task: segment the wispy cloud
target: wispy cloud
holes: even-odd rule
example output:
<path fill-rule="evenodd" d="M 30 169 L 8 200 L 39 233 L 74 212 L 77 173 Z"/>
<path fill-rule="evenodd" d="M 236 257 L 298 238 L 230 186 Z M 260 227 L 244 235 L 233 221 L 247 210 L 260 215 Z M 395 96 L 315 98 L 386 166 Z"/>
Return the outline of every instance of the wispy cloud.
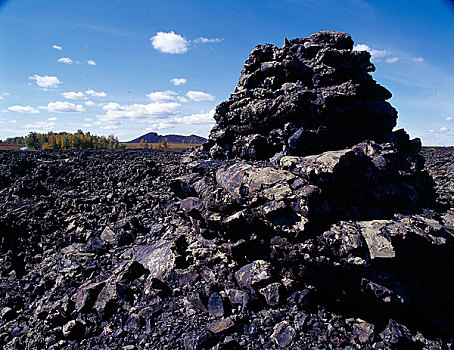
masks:
<path fill-rule="evenodd" d="M 178 86 L 186 84 L 187 80 L 184 78 L 174 78 L 169 81 L 173 84 L 173 85 Z"/>
<path fill-rule="evenodd" d="M 62 47 L 58 45 L 53 45 L 52 47 L 57 50 L 61 51 L 62 49 Z"/>
<path fill-rule="evenodd" d="M 41 121 L 32 124 L 28 124 L 22 125 L 22 128 L 31 130 L 36 131 L 48 131 L 52 129 L 55 125 L 55 123 L 51 122 Z"/>
<path fill-rule="evenodd" d="M 36 74 L 27 78 L 30 80 L 35 80 L 37 85 L 44 88 L 57 88 L 59 84 L 63 83 L 55 76 L 41 76 Z"/>
<path fill-rule="evenodd" d="M 209 101 L 214 101 L 215 97 L 212 95 L 208 93 L 200 91 L 188 91 L 186 94 L 187 97 L 191 100 L 196 102 Z"/>
<path fill-rule="evenodd" d="M 413 58 L 413 61 L 416 62 L 420 63 L 424 62 L 424 58 L 422 57 L 417 57 Z"/>
<path fill-rule="evenodd" d="M 208 43 L 218 43 L 223 41 L 225 39 L 217 38 L 211 38 L 199 37 L 195 39 L 191 42 L 198 43 L 203 43 L 201 44 Z"/>
<path fill-rule="evenodd" d="M 390 64 L 398 62 L 401 59 L 397 57 L 388 57 L 390 58 L 386 58 L 385 62 Z"/>
<path fill-rule="evenodd" d="M 76 105 L 76 104 L 65 101 L 58 101 L 54 102 L 50 102 L 47 106 L 42 106 L 38 108 L 44 109 L 52 113 L 57 113 L 76 112 L 83 112 L 85 111 L 84 106 L 80 104 Z"/>
<path fill-rule="evenodd" d="M 85 97 L 84 93 L 82 92 L 76 92 L 72 91 L 70 92 L 64 92 L 61 94 L 64 98 L 73 100 L 78 99 L 84 99 Z"/>
<path fill-rule="evenodd" d="M 449 122 L 453 120 L 454 118 L 451 116 L 447 117 L 444 119 Z"/>
<path fill-rule="evenodd" d="M 109 121 L 125 119 L 140 121 L 144 122 L 157 120 L 155 118 L 163 118 L 174 115 L 178 115 L 180 104 L 175 102 L 156 102 L 148 104 L 143 104 L 121 105 L 115 102 L 111 102 L 103 106 L 103 108 L 107 113 L 103 115 L 97 115 L 98 119 L 102 121 Z"/>
<path fill-rule="evenodd" d="M 28 106 L 15 105 L 13 106 L 8 107 L 8 110 L 12 112 L 27 114 L 35 114 L 40 113 L 39 110 L 27 105 Z"/>
<path fill-rule="evenodd" d="M 58 59 L 57 62 L 61 63 L 70 64 L 78 64 L 81 62 L 73 60 L 69 57 L 62 57 Z"/>
<path fill-rule="evenodd" d="M 178 124 L 192 125 L 201 124 L 210 124 L 215 122 L 213 117 L 215 112 L 215 109 L 213 109 L 208 112 L 202 112 L 185 116 L 180 117 L 176 117 L 173 121 Z"/>
<path fill-rule="evenodd" d="M 88 60 L 87 63 L 88 65 L 95 66 L 97 65 L 95 61 L 93 60 Z"/>
<path fill-rule="evenodd" d="M 178 94 L 174 91 L 170 90 L 165 90 L 167 91 L 162 91 L 150 92 L 150 93 L 146 95 L 150 100 L 155 101 L 171 101 L 175 100 L 175 96 Z"/>
<path fill-rule="evenodd" d="M 91 96 L 94 97 L 105 97 L 108 95 L 104 92 L 97 92 L 92 89 L 90 89 L 85 92 L 86 94 Z"/>
<path fill-rule="evenodd" d="M 59 119 L 56 117 L 51 117 L 46 120 L 51 121 L 55 121 Z"/>

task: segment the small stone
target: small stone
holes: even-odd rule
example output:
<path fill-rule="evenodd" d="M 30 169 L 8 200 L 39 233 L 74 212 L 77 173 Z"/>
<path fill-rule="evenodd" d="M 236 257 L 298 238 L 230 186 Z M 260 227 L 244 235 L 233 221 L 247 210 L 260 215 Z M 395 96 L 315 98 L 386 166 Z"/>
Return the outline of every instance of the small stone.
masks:
<path fill-rule="evenodd" d="M 354 337 L 356 337 L 360 343 L 365 343 L 372 340 L 372 339 L 374 332 L 374 325 L 366 322 L 360 322 L 353 325 L 353 333 Z"/>
<path fill-rule="evenodd" d="M 125 323 L 124 328 L 127 332 L 134 334 L 140 331 L 141 327 L 141 321 L 139 315 L 135 314 L 131 314 Z"/>
<path fill-rule="evenodd" d="M 4 307 L 0 312 L 0 318 L 4 320 L 5 321 L 9 321 L 15 318 L 16 318 L 17 314 L 12 308 L 8 307 Z"/>
<path fill-rule="evenodd" d="M 80 286 L 77 290 L 75 296 L 74 295 L 75 309 L 79 312 L 84 311 L 88 311 L 92 308 L 97 297 L 101 290 L 104 286 L 104 283 L 90 283 Z"/>
<path fill-rule="evenodd" d="M 207 307 L 209 312 L 211 316 L 216 317 L 220 317 L 224 316 L 224 305 L 222 296 L 217 292 L 215 292 L 211 294 L 209 298 Z"/>
<path fill-rule="evenodd" d="M 216 334 L 224 332 L 230 329 L 236 325 L 230 316 L 219 321 L 217 321 L 213 323 L 208 326 L 208 330 Z"/>
<path fill-rule="evenodd" d="M 71 320 L 62 327 L 62 332 L 65 337 L 72 339 L 83 339 L 85 335 L 85 326 L 81 321 L 77 320 Z"/>
<path fill-rule="evenodd" d="M 283 321 L 275 325 L 274 330 L 272 336 L 271 336 L 279 347 L 285 347 L 292 343 L 294 337 L 295 337 L 296 333 L 293 327 L 289 325 L 288 321 Z"/>
<path fill-rule="evenodd" d="M 244 266 L 238 270 L 235 274 L 235 278 L 237 282 L 240 287 L 251 287 L 260 283 L 264 283 L 267 281 L 271 280 L 271 267 L 270 263 L 262 260 L 257 260 L 253 262 Z"/>
<path fill-rule="evenodd" d="M 380 336 L 386 344 L 390 345 L 394 347 L 399 346 L 408 346 L 412 341 L 412 337 L 410 331 L 404 326 L 391 319 L 390 319 L 388 324 L 384 331 L 380 333 Z"/>
<path fill-rule="evenodd" d="M 274 283 L 272 283 L 265 287 L 260 289 L 259 292 L 261 294 L 265 297 L 266 303 L 270 306 L 274 307 L 279 305 L 281 302 L 281 297 L 283 289 L 282 285 L 278 282 Z"/>

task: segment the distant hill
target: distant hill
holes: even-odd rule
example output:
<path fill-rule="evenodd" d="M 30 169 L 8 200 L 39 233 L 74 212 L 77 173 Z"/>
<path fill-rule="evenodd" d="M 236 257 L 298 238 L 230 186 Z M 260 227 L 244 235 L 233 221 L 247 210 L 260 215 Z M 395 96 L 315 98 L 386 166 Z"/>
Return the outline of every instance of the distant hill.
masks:
<path fill-rule="evenodd" d="M 142 139 L 150 143 L 158 143 L 162 141 L 165 137 L 169 143 L 184 143 L 201 144 L 207 140 L 202 137 L 195 135 L 186 136 L 170 134 L 171 135 L 160 135 L 154 132 L 150 132 L 137 138 L 130 141 L 127 143 L 139 143 Z"/>

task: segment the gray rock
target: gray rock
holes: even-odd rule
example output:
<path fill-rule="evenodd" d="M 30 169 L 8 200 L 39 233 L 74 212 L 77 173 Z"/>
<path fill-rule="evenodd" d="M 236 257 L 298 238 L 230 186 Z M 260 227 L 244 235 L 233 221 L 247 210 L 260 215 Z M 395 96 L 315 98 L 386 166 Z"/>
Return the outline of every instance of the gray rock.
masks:
<path fill-rule="evenodd" d="M 271 272 L 271 263 L 261 260 L 257 260 L 246 265 L 239 269 L 235 274 L 235 278 L 237 282 L 240 287 L 246 287 L 250 288 L 256 285 L 265 283 L 271 280 L 272 277 Z"/>
<path fill-rule="evenodd" d="M 106 283 L 102 282 L 100 283 L 91 283 L 85 284 L 79 287 L 76 292 L 74 296 L 75 309 L 79 312 L 85 312 L 90 310 L 93 306 L 100 292 Z"/>
<path fill-rule="evenodd" d="M 235 323 L 232 317 L 228 317 L 221 320 L 213 322 L 208 326 L 208 330 L 212 332 L 213 333 L 217 334 L 229 331 L 230 330 L 235 326 Z"/>
<path fill-rule="evenodd" d="M 176 256 L 172 250 L 173 242 L 165 242 L 154 245 L 148 245 L 138 246 L 135 253 L 134 259 L 150 271 L 148 278 L 151 279 L 158 279 L 164 281 L 168 278 L 175 267 L 175 262 Z"/>
<path fill-rule="evenodd" d="M 223 317 L 225 313 L 224 306 L 224 302 L 222 297 L 220 293 L 216 292 L 215 292 L 210 295 L 210 296 L 208 300 L 207 308 L 210 315 L 214 317 Z"/>
<path fill-rule="evenodd" d="M 374 329 L 374 325 L 366 322 L 364 321 L 360 321 L 362 322 L 355 323 L 353 326 L 353 333 L 354 337 L 358 339 L 359 343 L 363 344 L 364 343 L 369 342 L 373 339 Z"/>
<path fill-rule="evenodd" d="M 286 321 L 282 321 L 274 326 L 273 335 L 272 333 L 271 337 L 275 342 L 278 346 L 283 348 L 289 346 L 292 342 L 296 334 L 296 332 L 294 328 Z"/>
<path fill-rule="evenodd" d="M 391 239 L 387 233 L 384 229 L 387 225 L 393 222 L 386 220 L 375 220 L 373 221 L 363 221 L 358 223 L 361 229 L 361 233 L 365 240 L 367 244 L 369 251 L 371 259 L 380 258 L 391 258 L 395 257 L 395 251 L 391 241 Z"/>
<path fill-rule="evenodd" d="M 79 320 L 72 320 L 68 322 L 62 327 L 62 332 L 65 337 L 71 339 L 83 339 L 85 336 L 85 324 L 83 323 Z"/>
<path fill-rule="evenodd" d="M 270 306 L 275 307 L 279 305 L 282 301 L 283 287 L 280 282 L 276 282 L 270 284 L 263 288 L 259 289 L 259 293 L 265 297 L 266 303 Z"/>

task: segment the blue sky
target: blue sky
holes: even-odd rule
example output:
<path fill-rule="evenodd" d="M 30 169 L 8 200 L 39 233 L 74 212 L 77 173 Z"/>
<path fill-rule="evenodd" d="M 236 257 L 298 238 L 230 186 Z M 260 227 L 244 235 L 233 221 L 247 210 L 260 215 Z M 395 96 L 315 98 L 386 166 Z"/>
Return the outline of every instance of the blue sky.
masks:
<path fill-rule="evenodd" d="M 269 43 L 281 46 L 285 38 L 305 37 L 320 30 L 338 30 L 350 33 L 359 49 L 371 50 L 377 70 L 372 76 L 394 94 L 391 102 L 399 112 L 398 126 L 406 129 L 412 137 L 420 137 L 425 145 L 454 145 L 454 3 L 446 0 L 406 1 L 327 0 L 236 0 L 212 1 L 86 0 L 72 1 L 0 0 L 0 138 L 25 135 L 30 131 L 75 131 L 79 129 L 98 134 L 113 134 L 126 141 L 150 131 L 207 136 L 214 123 L 212 118 L 213 108 L 233 92 L 245 59 L 255 45 Z"/>

